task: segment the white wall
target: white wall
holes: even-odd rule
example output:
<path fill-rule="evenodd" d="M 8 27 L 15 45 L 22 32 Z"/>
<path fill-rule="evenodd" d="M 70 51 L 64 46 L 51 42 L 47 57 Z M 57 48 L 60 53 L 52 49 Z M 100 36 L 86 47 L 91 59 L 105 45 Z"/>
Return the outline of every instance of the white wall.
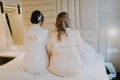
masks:
<path fill-rule="evenodd" d="M 73 28 L 80 29 L 80 7 L 79 3 L 80 5 L 80 0 L 56 0 L 56 12 L 57 14 L 56 15 L 60 13 L 61 12 L 67 12 L 69 14 L 70 18 L 72 25 L 71 23 L 72 27 Z"/>
<path fill-rule="evenodd" d="M 99 33 L 100 31 L 99 37 L 100 41 L 99 39 L 99 45 L 100 43 L 99 48 L 100 52 L 103 52 L 105 56 L 106 60 L 106 61 L 111 62 L 113 63 L 117 71 L 120 71 L 120 61 L 119 63 L 120 59 L 119 60 L 120 56 L 120 42 L 119 44 L 120 38 L 119 36 L 120 34 L 119 30 L 120 31 L 119 25 L 120 27 L 120 4 L 119 6 L 120 0 L 98 0 L 98 19 Z M 116 32 L 115 36 L 114 34 L 111 34 L 111 27 L 112 29 L 112 33 L 114 29 Z"/>
<path fill-rule="evenodd" d="M 97 1 L 99 0 L 80 0 L 80 15 L 81 13 L 80 17 L 81 23 L 80 27 L 81 29 L 80 30 L 82 31 L 80 31 L 83 37 L 83 41 L 84 40 L 86 41 L 95 48 L 98 49 L 98 32 L 97 17 Z"/>
<path fill-rule="evenodd" d="M 1 0 L 3 1 L 3 5 L 6 6 L 17 7 L 17 5 L 19 2 L 19 0 Z"/>

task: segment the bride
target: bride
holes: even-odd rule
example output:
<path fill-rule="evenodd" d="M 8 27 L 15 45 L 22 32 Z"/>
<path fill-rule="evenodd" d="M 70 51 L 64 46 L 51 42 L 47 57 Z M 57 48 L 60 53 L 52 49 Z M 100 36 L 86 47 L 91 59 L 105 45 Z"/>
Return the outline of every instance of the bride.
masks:
<path fill-rule="evenodd" d="M 58 14 L 55 25 L 56 25 L 56 29 L 49 35 L 47 45 L 48 52 L 50 60 L 50 63 L 49 68 L 48 68 L 51 73 L 61 76 L 71 76 L 76 75 L 80 72 L 81 64 L 80 51 L 81 43 L 81 39 L 80 35 L 78 31 L 71 28 L 70 21 L 68 14 L 66 12 L 62 12 Z"/>

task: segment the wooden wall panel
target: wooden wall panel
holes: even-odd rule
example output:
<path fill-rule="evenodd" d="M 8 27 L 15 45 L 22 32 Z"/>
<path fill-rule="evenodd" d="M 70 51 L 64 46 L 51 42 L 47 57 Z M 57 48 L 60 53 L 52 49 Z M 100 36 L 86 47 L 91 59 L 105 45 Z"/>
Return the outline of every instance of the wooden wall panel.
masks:
<path fill-rule="evenodd" d="M 55 8 L 53 7 L 56 7 L 52 4 L 46 4 L 44 5 L 38 5 L 26 6 L 23 7 L 23 12 L 28 12 L 33 11 L 37 9 L 43 11 L 50 10 L 54 10 Z"/>
<path fill-rule="evenodd" d="M 44 27 L 52 30 L 53 28 L 54 30 L 54 26 L 53 26 L 55 22 L 56 8 L 56 4 L 55 0 L 23 0 L 21 1 L 23 12 L 24 23 L 28 29 L 30 25 L 31 26 L 30 20 L 31 14 L 34 10 L 39 10 L 44 14 L 45 18 L 44 25 L 43 24 Z"/>
<path fill-rule="evenodd" d="M 74 8 L 75 10 L 74 4 L 75 6 L 74 1 L 75 0 L 68 0 L 68 11 L 71 21 L 72 28 L 75 28 L 75 13 Z"/>
<path fill-rule="evenodd" d="M 82 38 L 82 40 L 86 41 L 88 43 L 94 47 L 96 49 L 98 49 L 98 30 L 94 29 L 81 29 L 80 31 Z"/>
<path fill-rule="evenodd" d="M 91 45 L 98 50 L 98 32 L 97 17 L 97 0 L 80 0 L 80 26 L 81 24 L 80 28 L 83 39 L 89 43 Z"/>
<path fill-rule="evenodd" d="M 52 3 L 55 3 L 55 0 L 21 0 L 22 4 L 22 6 L 30 5 L 34 5 L 39 4 L 40 5 Z"/>
<path fill-rule="evenodd" d="M 80 4 L 80 0 L 75 0 L 74 4 L 75 10 L 74 8 L 75 12 L 75 25 L 76 29 L 80 30 L 80 6 L 79 8 Z"/>
<path fill-rule="evenodd" d="M 61 11 L 63 11 L 67 12 L 68 10 L 67 0 L 60 0 L 61 2 L 60 6 L 61 4 Z"/>

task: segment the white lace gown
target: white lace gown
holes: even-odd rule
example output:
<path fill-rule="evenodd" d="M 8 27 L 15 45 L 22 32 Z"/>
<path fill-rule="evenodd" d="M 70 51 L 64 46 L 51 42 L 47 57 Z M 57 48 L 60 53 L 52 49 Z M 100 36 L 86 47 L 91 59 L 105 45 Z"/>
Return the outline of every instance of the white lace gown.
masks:
<path fill-rule="evenodd" d="M 24 57 L 24 66 L 25 70 L 26 70 L 32 73 L 39 73 L 43 71 L 43 70 L 47 68 L 48 64 L 48 58 L 46 48 L 46 44 L 48 33 L 49 32 L 45 29 L 44 29 L 37 24 L 34 24 L 31 29 L 26 32 L 25 37 L 25 47 L 26 53 Z"/>
<path fill-rule="evenodd" d="M 58 34 L 56 30 L 51 33 L 48 38 L 47 48 L 50 55 L 51 55 L 50 60 L 50 62 L 49 71 L 57 75 L 62 76 L 73 76 L 78 74 L 81 70 L 80 71 L 81 67 L 81 62 L 80 53 L 81 39 L 79 32 L 76 30 L 72 30 L 74 29 L 67 28 L 66 33 L 67 31 L 67 36 L 64 36 L 64 34 L 59 42 L 57 39 L 57 34 Z"/>

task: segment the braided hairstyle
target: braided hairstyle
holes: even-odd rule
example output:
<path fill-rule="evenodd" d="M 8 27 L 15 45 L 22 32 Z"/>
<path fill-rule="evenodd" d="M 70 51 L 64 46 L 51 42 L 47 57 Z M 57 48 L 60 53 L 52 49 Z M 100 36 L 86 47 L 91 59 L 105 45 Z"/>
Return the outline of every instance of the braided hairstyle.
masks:
<path fill-rule="evenodd" d="M 58 34 L 57 37 L 59 42 L 61 40 L 61 36 L 64 34 L 67 36 L 68 35 L 66 31 L 66 28 L 71 28 L 70 19 L 68 13 L 64 12 L 62 12 L 57 15 L 57 16 L 55 25 L 57 29 Z"/>

